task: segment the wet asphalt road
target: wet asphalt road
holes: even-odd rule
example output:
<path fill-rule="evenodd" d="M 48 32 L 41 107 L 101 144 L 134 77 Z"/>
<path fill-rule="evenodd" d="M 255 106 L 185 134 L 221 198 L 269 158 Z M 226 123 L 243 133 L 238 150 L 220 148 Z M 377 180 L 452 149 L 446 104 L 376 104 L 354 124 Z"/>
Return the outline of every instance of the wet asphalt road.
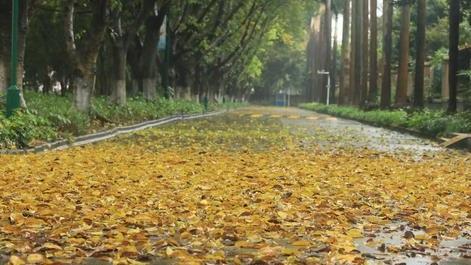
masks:
<path fill-rule="evenodd" d="M 282 125 L 294 133 L 303 132 L 317 137 L 317 144 L 327 149 L 340 148 L 366 148 L 381 152 L 406 152 L 419 155 L 436 152 L 445 152 L 446 150 L 440 147 L 437 143 L 430 140 L 420 138 L 415 136 L 386 129 L 363 124 L 359 122 L 337 118 L 330 116 L 296 108 L 256 107 L 249 107 L 233 111 L 231 115 L 238 115 L 248 117 L 255 119 L 277 119 L 281 121 Z"/>

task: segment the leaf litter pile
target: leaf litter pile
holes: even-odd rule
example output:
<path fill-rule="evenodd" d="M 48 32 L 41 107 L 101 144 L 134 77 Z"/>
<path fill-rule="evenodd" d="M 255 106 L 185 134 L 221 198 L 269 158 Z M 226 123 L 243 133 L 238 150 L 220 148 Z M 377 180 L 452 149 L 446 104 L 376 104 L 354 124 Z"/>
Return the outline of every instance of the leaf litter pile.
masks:
<path fill-rule="evenodd" d="M 1 156 L 0 181 L 0 254 L 4 263 L 19 264 L 293 264 L 407 264 L 400 262 L 417 256 L 436 264 L 451 257 L 469 261 L 471 241 L 471 157 L 465 154 L 442 152 L 416 158 L 404 153 L 386 153 L 366 149 L 344 148 L 321 149 L 316 146 L 316 137 L 325 138 L 329 135 L 297 133 L 282 127 L 277 119 L 256 119 L 227 114 L 221 117 L 176 124 L 133 134 L 100 144 L 41 154 L 18 156 Z M 447 248 L 442 242 L 460 242 Z"/>

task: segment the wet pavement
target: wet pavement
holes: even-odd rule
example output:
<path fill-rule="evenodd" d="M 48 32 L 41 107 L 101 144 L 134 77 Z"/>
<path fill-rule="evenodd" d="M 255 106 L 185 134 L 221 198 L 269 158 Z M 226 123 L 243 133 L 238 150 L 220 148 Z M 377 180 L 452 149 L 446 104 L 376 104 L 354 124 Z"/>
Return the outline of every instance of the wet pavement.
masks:
<path fill-rule="evenodd" d="M 262 120 L 278 120 L 281 126 L 296 135 L 301 136 L 304 145 L 316 145 L 326 150 L 343 149 L 355 149 L 362 148 L 379 152 L 396 153 L 414 157 L 433 156 L 434 154 L 455 152 L 444 148 L 433 141 L 379 127 L 375 127 L 358 122 L 334 117 L 296 108 L 253 107 L 233 111 L 229 115 Z M 398 221 L 371 228 L 368 235 L 355 241 L 355 246 L 366 260 L 366 264 L 424 265 L 432 264 L 441 265 L 466 265 L 471 264 L 471 231 L 466 231 L 454 238 L 437 238 L 434 246 L 427 245 L 430 239 L 425 231 L 419 227 L 410 227 L 407 223 Z"/>
<path fill-rule="evenodd" d="M 433 247 L 427 245 L 430 240 L 429 236 L 423 229 L 410 227 L 406 222 L 397 222 L 374 228 L 370 228 L 366 237 L 356 240 L 355 245 L 364 257 L 368 258 L 367 264 L 396 264 L 419 265 L 437 264 L 438 265 L 450 265 L 471 264 L 471 240 L 464 238 L 465 234 L 457 238 L 445 238 L 435 242 L 437 246 Z"/>
<path fill-rule="evenodd" d="M 255 107 L 249 107 L 232 112 L 231 114 L 256 119 L 272 119 L 279 120 L 284 127 L 289 129 L 292 133 L 304 133 L 315 137 L 315 143 L 327 149 L 338 148 L 366 148 L 377 151 L 384 152 L 408 152 L 416 155 L 429 154 L 435 152 L 442 152 L 446 151 L 435 142 L 410 135 L 382 128 L 366 125 L 359 122 L 334 117 L 296 108 Z"/>

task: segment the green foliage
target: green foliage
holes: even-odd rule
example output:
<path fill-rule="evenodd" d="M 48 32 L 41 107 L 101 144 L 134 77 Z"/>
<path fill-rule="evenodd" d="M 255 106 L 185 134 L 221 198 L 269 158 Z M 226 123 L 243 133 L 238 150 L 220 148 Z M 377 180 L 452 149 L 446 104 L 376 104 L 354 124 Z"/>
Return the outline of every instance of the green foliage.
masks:
<path fill-rule="evenodd" d="M 262 62 L 260 60 L 256 55 L 251 61 L 246 70 L 249 77 L 254 78 L 258 78 L 262 74 L 263 66 Z"/>
<path fill-rule="evenodd" d="M 130 124 L 177 114 L 187 114 L 202 113 L 204 109 L 202 105 L 192 101 L 160 99 L 153 101 L 147 101 L 141 98 L 131 98 L 126 106 L 120 106 L 112 104 L 104 97 L 94 98 L 92 106 L 92 112 L 88 115 L 72 108 L 72 98 L 53 95 L 49 95 L 33 92 L 27 92 L 25 96 L 28 103 L 29 111 L 20 111 L 9 120 L 4 115 L 0 115 L 0 148 L 25 148 L 39 141 L 50 141 L 60 139 L 64 139 L 109 127 Z M 220 109 L 239 107 L 239 103 L 230 103 L 222 104 L 212 103 L 209 107 L 210 112 Z"/>
<path fill-rule="evenodd" d="M 29 112 L 20 112 L 8 119 L 4 116 L 0 114 L 0 148 L 22 148 L 27 147 L 30 142 L 35 139 L 50 140 L 54 139 L 58 136 L 51 123 L 47 118 L 39 116 Z"/>
<path fill-rule="evenodd" d="M 448 58 L 448 50 L 444 48 L 439 48 L 441 49 L 436 50 L 432 57 L 432 61 L 431 61 L 434 66 L 441 66 L 442 63 L 445 58 Z"/>
<path fill-rule="evenodd" d="M 426 109 L 422 111 L 410 112 L 403 110 L 383 110 L 363 111 L 354 107 L 331 105 L 329 106 L 316 103 L 302 104 L 300 107 L 318 112 L 355 120 L 366 122 L 379 126 L 390 127 L 396 127 L 414 130 L 427 135 L 435 137 L 441 135 L 454 132 L 471 132 L 471 112 L 464 112 L 452 115 L 448 115 L 443 111 L 438 111 Z"/>
<path fill-rule="evenodd" d="M 71 98 L 52 95 L 48 95 L 32 92 L 26 92 L 25 97 L 28 103 L 29 110 L 39 116 L 43 117 L 50 121 L 51 123 L 59 133 L 69 135 L 77 135 L 85 133 L 90 124 L 90 118 L 85 114 L 76 110 L 72 107 Z"/>

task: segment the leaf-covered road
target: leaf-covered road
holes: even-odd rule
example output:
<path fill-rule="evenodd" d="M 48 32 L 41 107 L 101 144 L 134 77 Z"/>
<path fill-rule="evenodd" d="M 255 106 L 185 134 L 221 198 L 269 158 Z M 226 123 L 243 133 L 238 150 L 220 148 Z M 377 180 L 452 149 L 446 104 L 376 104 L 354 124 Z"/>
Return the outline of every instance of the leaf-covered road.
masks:
<path fill-rule="evenodd" d="M 441 150 L 432 144 L 407 136 L 391 139 L 392 133 L 380 130 L 376 136 L 370 133 L 373 128 L 303 111 L 257 108 L 239 111 L 208 119 L 175 124 L 134 134 L 100 144 L 49 153 L 23 156 L 0 156 L 0 252 L 4 260 L 13 264 L 36 263 L 67 264 L 109 262 L 116 264 L 335 264 L 394 264 L 402 262 L 409 264 L 449 263 L 455 258 L 469 263 L 471 240 L 471 155 Z"/>

